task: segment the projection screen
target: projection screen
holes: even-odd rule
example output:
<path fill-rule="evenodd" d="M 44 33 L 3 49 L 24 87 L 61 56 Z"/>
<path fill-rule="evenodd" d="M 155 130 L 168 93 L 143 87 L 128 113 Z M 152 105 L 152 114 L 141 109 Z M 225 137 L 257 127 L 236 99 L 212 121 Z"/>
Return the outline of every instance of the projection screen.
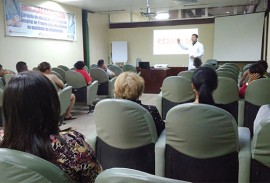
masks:
<path fill-rule="evenodd" d="M 262 40 L 263 34 L 264 17 L 264 13 L 255 13 L 251 14 L 239 15 L 235 16 L 219 17 L 215 19 L 214 43 L 213 58 L 222 61 L 256 61 L 261 59 Z"/>

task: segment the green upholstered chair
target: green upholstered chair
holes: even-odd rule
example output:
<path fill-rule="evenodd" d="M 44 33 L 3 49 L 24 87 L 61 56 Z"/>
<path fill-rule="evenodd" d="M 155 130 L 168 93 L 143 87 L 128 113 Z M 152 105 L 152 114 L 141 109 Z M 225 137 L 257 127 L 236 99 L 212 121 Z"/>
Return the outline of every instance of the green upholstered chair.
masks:
<path fill-rule="evenodd" d="M 97 103 L 94 112 L 94 116 L 96 127 L 96 136 L 91 136 L 92 140 L 88 140 L 91 146 L 95 148 L 96 155 L 104 170 L 110 168 L 119 167 L 135 169 L 154 174 L 155 170 L 155 155 L 154 151 L 157 138 L 156 128 L 151 114 L 142 106 L 132 101 L 121 99 L 104 99 Z"/>
<path fill-rule="evenodd" d="M 103 69 L 97 68 L 91 68 L 90 70 L 90 74 L 93 80 L 94 81 L 98 81 L 98 90 L 97 94 L 100 95 L 106 95 L 113 99 L 114 95 L 113 96 L 114 89 L 114 83 L 116 78 L 109 79 L 108 75 L 107 74 Z"/>
<path fill-rule="evenodd" d="M 14 75 L 15 74 L 6 74 L 3 76 L 5 85 L 8 84 L 8 83 Z"/>
<path fill-rule="evenodd" d="M 213 65 L 209 63 L 205 63 L 204 65 L 203 63 L 201 67 L 209 67 L 215 70 L 218 68 Z"/>
<path fill-rule="evenodd" d="M 98 65 L 96 64 L 91 64 L 90 69 L 94 68 L 98 68 Z"/>
<path fill-rule="evenodd" d="M 53 164 L 49 162 L 34 155 L 27 153 L 19 151 L 4 148 L 0 148 L 0 178 L 1 182 L 9 183 L 22 182 L 32 183 L 41 182 L 47 183 L 52 182 L 50 183 L 69 182 L 73 182 L 63 171 Z"/>
<path fill-rule="evenodd" d="M 62 123 L 64 116 L 68 107 L 69 107 L 70 103 L 71 96 L 72 90 L 72 86 L 68 86 L 58 92 L 59 99 L 60 103 L 60 115 L 61 119 L 60 122 Z"/>
<path fill-rule="evenodd" d="M 223 71 L 230 72 L 234 74 L 235 74 L 236 77 L 238 77 L 239 73 L 236 69 L 228 66 L 222 66 L 218 68 L 217 71 Z"/>
<path fill-rule="evenodd" d="M 137 73 L 137 71 L 136 67 L 130 64 L 125 64 L 122 66 L 123 72 L 124 72 L 128 71 Z"/>
<path fill-rule="evenodd" d="M 60 68 L 55 67 L 51 69 L 52 71 L 56 72 L 60 75 L 61 75 L 63 82 L 66 83 L 65 71 L 64 70 Z"/>
<path fill-rule="evenodd" d="M 100 173 L 97 177 L 95 181 L 95 183 L 185 183 L 185 181 L 181 181 L 157 176 L 151 174 L 136 170 L 132 169 L 124 168 L 110 168 L 112 169 L 108 169 Z"/>
<path fill-rule="evenodd" d="M 121 68 L 115 65 L 109 65 L 111 66 L 107 66 L 110 70 L 114 72 L 116 76 L 120 75 L 123 71 Z"/>
<path fill-rule="evenodd" d="M 209 59 L 204 62 L 212 65 L 216 67 L 217 69 L 218 67 L 218 60 L 214 59 Z"/>
<path fill-rule="evenodd" d="M 68 86 L 72 86 L 72 93 L 74 93 L 76 97 L 76 103 L 82 103 L 86 104 L 89 108 L 89 111 L 90 113 L 93 107 L 93 103 L 97 96 L 98 82 L 99 81 L 93 81 L 91 85 L 87 85 L 85 80 L 83 76 L 79 73 L 75 71 L 71 70 L 65 72 L 66 76 L 67 84 Z"/>
<path fill-rule="evenodd" d="M 232 67 L 238 71 L 238 73 L 240 69 L 239 68 L 236 64 L 232 63 L 226 63 L 221 66 L 225 67 L 224 66 L 228 67 Z"/>
<path fill-rule="evenodd" d="M 88 73 L 90 73 L 90 72 L 89 68 L 85 65 L 83 69 Z"/>
<path fill-rule="evenodd" d="M 4 82 L 3 81 L 1 77 L 0 82 L 0 89 L 2 89 L 3 90 L 5 86 Z"/>
<path fill-rule="evenodd" d="M 253 81 L 249 84 L 246 90 L 245 96 L 244 109 L 244 127 L 248 127 L 250 129 L 252 136 L 253 134 L 253 124 L 256 117 L 258 111 L 261 106 L 266 104 L 270 104 L 270 79 L 268 78 L 264 78 Z"/>
<path fill-rule="evenodd" d="M 178 73 L 177 76 L 181 76 L 191 81 L 192 77 L 194 73 L 194 71 L 182 71 Z"/>
<path fill-rule="evenodd" d="M 218 77 L 225 77 L 230 78 L 234 80 L 238 83 L 238 77 L 235 73 L 225 70 L 217 70 L 217 73 Z"/>
<path fill-rule="evenodd" d="M 165 132 L 164 130 L 156 144 L 156 175 L 163 176 L 170 178 L 194 182 L 249 182 L 250 162 L 250 134 L 248 129 L 243 127 L 237 127 L 235 120 L 231 114 L 224 110 L 214 106 L 203 104 L 196 104 L 190 103 L 188 104 L 182 104 L 174 107 L 167 113 Z"/>
<path fill-rule="evenodd" d="M 57 68 L 59 68 L 65 71 L 71 70 L 66 66 L 62 65 L 58 65 Z"/>
<path fill-rule="evenodd" d="M 63 82 L 64 82 L 63 78 L 62 77 L 59 73 L 52 70 L 51 73 L 55 75 Z"/>
<path fill-rule="evenodd" d="M 219 107 L 227 111 L 231 114 L 232 114 L 236 121 L 238 121 L 238 109 L 239 91 L 238 86 L 236 82 L 233 79 L 224 77 L 218 77 L 218 85 L 217 89 L 213 92 L 213 96 L 214 100 L 218 107 Z"/>
<path fill-rule="evenodd" d="M 254 124 L 254 134 L 251 145 L 252 160 L 251 161 L 251 182 L 270 182 L 270 155 L 269 157 L 270 151 L 270 140 L 269 142 L 270 136 L 270 132 L 269 134 L 270 128 L 270 121 L 269 119 L 260 120 L 258 124 Z"/>
<path fill-rule="evenodd" d="M 192 90 L 191 81 L 183 77 L 179 76 L 171 76 L 164 79 L 162 86 L 162 90 L 159 94 L 157 98 L 157 107 L 163 119 L 167 118 L 166 117 L 167 112 L 173 107 L 179 104 L 193 102 L 195 99 L 194 91 Z"/>
<path fill-rule="evenodd" d="M 254 65 L 250 63 L 251 64 L 248 64 L 244 65 L 242 69 L 242 73 L 243 73 L 250 68 L 251 65 Z"/>

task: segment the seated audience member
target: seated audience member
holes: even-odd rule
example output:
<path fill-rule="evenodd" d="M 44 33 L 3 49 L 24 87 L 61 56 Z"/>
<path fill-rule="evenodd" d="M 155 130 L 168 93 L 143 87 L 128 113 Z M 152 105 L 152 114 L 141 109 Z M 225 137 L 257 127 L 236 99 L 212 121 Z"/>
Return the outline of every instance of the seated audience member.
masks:
<path fill-rule="evenodd" d="M 147 109 L 152 116 L 155 123 L 156 128 L 158 136 L 159 136 L 164 129 L 165 128 L 165 124 L 160 115 L 156 107 L 154 106 L 147 105 L 143 105 L 139 99 L 139 98 L 142 94 L 144 89 L 144 79 L 137 74 L 132 72 L 122 72 L 117 78 L 114 85 L 115 89 L 115 97 L 118 98 L 130 100 L 135 102 Z"/>
<path fill-rule="evenodd" d="M 38 67 L 39 71 L 53 82 L 54 82 L 57 87 L 61 89 L 65 88 L 64 87 L 64 84 L 58 77 L 51 73 L 51 67 L 49 63 L 47 62 L 43 62 L 38 65 Z M 72 116 L 71 111 L 75 103 L 75 95 L 73 94 L 71 94 L 71 97 L 70 104 L 65 114 L 64 120 L 69 120 L 76 119 L 76 118 Z"/>
<path fill-rule="evenodd" d="M 92 79 L 90 75 L 88 74 L 86 70 L 84 70 L 85 64 L 83 61 L 77 61 L 74 65 L 74 67 L 77 69 L 74 71 L 81 73 L 85 80 L 87 85 L 90 85 L 92 83 Z"/>
<path fill-rule="evenodd" d="M 106 72 L 110 79 L 111 78 L 112 78 L 116 76 L 115 73 L 108 68 L 107 68 L 106 64 L 105 64 L 103 59 L 98 60 L 98 63 L 97 64 L 99 68 L 104 70 Z"/>
<path fill-rule="evenodd" d="M 202 63 L 201 59 L 199 57 L 195 57 L 193 63 L 193 64 L 197 70 L 199 67 L 201 67 Z"/>
<path fill-rule="evenodd" d="M 0 77 L 2 77 L 7 74 L 15 74 L 13 72 L 8 70 L 4 70 L 2 65 L 0 63 Z"/>
<path fill-rule="evenodd" d="M 250 66 L 249 71 L 248 75 L 249 79 L 246 83 L 245 82 L 242 86 L 239 91 L 239 96 L 242 98 L 244 98 L 247 86 L 252 82 L 255 80 L 259 79 L 264 77 L 265 72 L 265 68 L 260 65 L 260 63 L 257 63 Z"/>
<path fill-rule="evenodd" d="M 26 63 L 22 61 L 18 61 L 20 62 L 17 62 L 16 67 L 17 72 L 20 73 L 21 72 L 28 71 L 28 67 Z"/>
<path fill-rule="evenodd" d="M 3 104 L 3 113 L 5 120 L 4 128 L 0 130 L 0 148 L 7 148 L 30 153 L 46 160 L 54 164 L 64 171 L 70 178 L 76 182 L 94 182 L 96 177 L 102 170 L 102 168 L 89 144 L 85 140 L 83 135 L 76 131 L 70 129 L 61 131 L 59 129 L 59 121 L 60 105 L 57 93 L 53 85 L 45 76 L 38 72 L 31 71 L 29 72 L 23 72 L 14 76 L 7 85 L 4 93 Z M 27 108 L 25 105 L 25 101 L 27 101 Z"/>
<path fill-rule="evenodd" d="M 259 60 L 256 64 L 260 64 L 261 68 L 262 67 L 261 69 L 265 70 L 264 75 L 264 77 L 268 78 L 269 76 L 270 78 L 268 71 L 267 73 L 268 66 L 267 62 L 263 60 Z M 247 77 L 248 75 L 249 77 L 249 69 L 244 72 L 242 77 L 239 83 L 240 83 L 240 87 L 241 86 L 244 84 Z"/>
<path fill-rule="evenodd" d="M 215 105 L 215 103 L 212 95 L 213 91 L 217 88 L 218 84 L 218 79 L 216 71 L 211 68 L 207 67 L 201 67 L 194 71 L 194 73 L 192 79 L 192 87 L 195 93 L 195 99 L 194 103 L 200 103 L 204 104 Z"/>

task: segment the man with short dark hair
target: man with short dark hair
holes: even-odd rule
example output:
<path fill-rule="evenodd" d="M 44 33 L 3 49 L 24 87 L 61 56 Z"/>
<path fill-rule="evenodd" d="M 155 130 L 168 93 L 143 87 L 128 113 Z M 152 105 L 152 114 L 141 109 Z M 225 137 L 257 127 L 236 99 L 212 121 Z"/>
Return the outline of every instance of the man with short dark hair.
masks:
<path fill-rule="evenodd" d="M 16 67 L 17 72 L 20 73 L 21 72 L 28 71 L 28 67 L 26 63 L 22 61 L 18 61 L 20 62 L 17 62 Z"/>
<path fill-rule="evenodd" d="M 110 78 L 111 78 L 115 77 L 115 73 L 108 68 L 107 67 L 103 59 L 99 59 L 101 60 L 98 60 L 97 64 L 99 68 L 104 70 L 107 74 L 109 77 Z"/>
<path fill-rule="evenodd" d="M 204 48 L 202 43 L 198 42 L 198 35 L 196 34 L 192 34 L 191 40 L 192 42 L 192 44 L 188 46 L 183 45 L 178 37 L 177 42 L 178 44 L 182 49 L 189 50 L 189 61 L 188 70 L 195 68 L 193 64 L 193 62 L 195 57 L 199 57 L 201 59 L 202 55 L 203 57 L 204 52 Z"/>
<path fill-rule="evenodd" d="M 200 58 L 199 57 L 195 57 L 194 60 L 193 65 L 194 65 L 196 69 L 200 67 L 202 64 L 202 62 Z"/>

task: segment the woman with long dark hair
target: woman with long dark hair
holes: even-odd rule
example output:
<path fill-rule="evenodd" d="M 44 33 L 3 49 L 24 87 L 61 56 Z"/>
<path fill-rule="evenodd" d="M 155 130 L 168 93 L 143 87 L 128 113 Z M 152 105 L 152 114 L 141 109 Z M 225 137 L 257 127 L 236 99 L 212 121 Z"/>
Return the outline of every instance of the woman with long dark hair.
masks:
<path fill-rule="evenodd" d="M 201 67 L 194 71 L 194 73 L 192 79 L 192 87 L 195 93 L 195 102 L 193 103 L 200 103 L 212 105 L 215 105 L 215 103 L 212 95 L 213 91 L 217 88 L 218 84 L 218 79 L 216 71 L 211 68 L 205 67 Z"/>
<path fill-rule="evenodd" d="M 4 127 L 4 132 L 0 133 L 4 137 L 0 137 L 0 147 L 17 150 L 33 154 L 53 163 L 64 171 L 72 179 L 77 182 L 94 182 L 95 178 L 102 170 L 101 166 L 97 160 L 92 149 L 91 148 L 84 139 L 83 135 L 73 130 L 59 131 L 60 105 L 57 93 L 53 85 L 48 78 L 37 72 L 23 72 L 14 76 L 7 85 L 4 92 L 3 103 Z"/>

